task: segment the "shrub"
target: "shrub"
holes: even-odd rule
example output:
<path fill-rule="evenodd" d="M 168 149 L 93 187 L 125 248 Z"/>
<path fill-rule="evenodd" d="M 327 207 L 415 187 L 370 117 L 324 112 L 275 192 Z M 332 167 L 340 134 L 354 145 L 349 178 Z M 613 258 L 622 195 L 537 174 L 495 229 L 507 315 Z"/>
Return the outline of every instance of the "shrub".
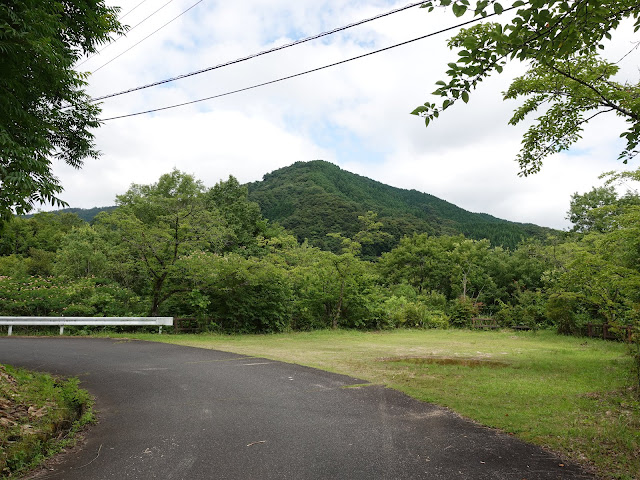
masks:
<path fill-rule="evenodd" d="M 471 319 L 479 314 L 479 304 L 468 298 L 460 297 L 459 298 L 452 300 L 449 305 L 449 313 L 451 325 L 463 328 L 471 326 Z"/>
<path fill-rule="evenodd" d="M 546 313 L 550 320 L 552 320 L 557 329 L 558 333 L 567 335 L 580 333 L 581 327 L 578 323 L 575 310 L 577 302 L 577 298 L 576 294 L 569 292 L 558 293 L 550 296 L 546 306 Z"/>
<path fill-rule="evenodd" d="M 424 328 L 448 329 L 450 325 L 450 317 L 441 311 L 428 310 L 423 325 Z"/>
<path fill-rule="evenodd" d="M 403 297 L 392 296 L 384 303 L 388 325 L 399 327 L 428 328 L 449 328 L 449 318 L 443 311 L 430 308 L 428 305 L 415 301 L 410 301 Z"/>
<path fill-rule="evenodd" d="M 22 278 L 0 277 L 0 315 L 13 316 L 126 316 L 143 314 L 141 301 L 133 292 L 116 284 L 90 278 L 84 278 L 72 281 L 46 277 L 26 277 Z"/>

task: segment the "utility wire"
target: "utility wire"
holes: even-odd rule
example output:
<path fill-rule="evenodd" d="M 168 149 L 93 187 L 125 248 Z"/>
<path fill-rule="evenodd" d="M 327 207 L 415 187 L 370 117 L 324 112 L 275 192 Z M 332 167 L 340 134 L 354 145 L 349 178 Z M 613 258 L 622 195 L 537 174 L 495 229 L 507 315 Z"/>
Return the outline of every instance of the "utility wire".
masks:
<path fill-rule="evenodd" d="M 271 53 L 333 34 L 387 16 L 412 8 L 419 5 L 423 4 L 425 0 L 421 0 L 393 10 L 328 31 L 308 37 L 286 44 L 233 60 L 192 72 L 163 80 L 158 81 L 145 85 L 114 93 L 93 98 L 89 101 L 93 102 L 117 96 L 160 85 L 197 75 L 210 71 L 242 62 Z"/>
<path fill-rule="evenodd" d="M 183 15 L 196 6 L 204 0 L 198 0 L 197 2 L 163 25 L 139 41 L 116 56 L 99 67 L 90 72 L 91 74 L 95 73 L 132 49 L 153 35 L 177 19 Z"/>
<path fill-rule="evenodd" d="M 437 35 L 471 24 L 484 20 L 497 14 L 493 13 L 484 17 L 472 19 L 419 37 L 376 50 L 333 63 L 269 81 L 211 96 L 191 101 L 129 114 L 117 116 L 101 119 L 103 122 L 151 113 L 175 108 L 193 104 L 208 100 L 219 98 L 242 92 L 277 83 L 346 63 L 386 51 L 402 46 Z M 503 12 L 511 10 L 518 7 L 505 8 Z"/>
<path fill-rule="evenodd" d="M 151 17 L 157 13 L 175 0 L 168 0 L 166 3 L 150 14 L 142 20 L 128 30 L 127 33 L 132 31 Z M 78 67 L 82 65 L 95 56 L 101 53 L 120 39 L 125 35 L 121 35 L 113 40 L 103 48 L 99 51 L 93 54 L 88 57 L 83 61 L 75 66 Z"/>
<path fill-rule="evenodd" d="M 143 0 L 140 2 L 130 10 L 119 18 L 119 20 L 125 19 L 124 18 L 135 10 L 141 5 L 147 1 L 148 0 Z"/>

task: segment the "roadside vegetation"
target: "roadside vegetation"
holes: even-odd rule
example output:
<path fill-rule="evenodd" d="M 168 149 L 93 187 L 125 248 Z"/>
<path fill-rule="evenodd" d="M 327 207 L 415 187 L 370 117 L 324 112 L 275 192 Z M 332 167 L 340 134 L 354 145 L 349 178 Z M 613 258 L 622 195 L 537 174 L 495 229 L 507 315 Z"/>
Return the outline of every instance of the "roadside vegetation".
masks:
<path fill-rule="evenodd" d="M 303 332 L 266 335 L 166 335 L 136 334 L 129 337 L 232 352 L 299 364 L 348 375 L 399 390 L 417 399 L 447 407 L 465 417 L 516 436 L 559 453 L 570 461 L 592 468 L 601 478 L 640 479 L 640 402 L 630 386 L 632 360 L 627 354 L 625 345 L 617 342 L 562 336 L 549 332 L 476 331 L 456 330 L 399 330 L 380 332 L 363 332 L 350 330 Z"/>
<path fill-rule="evenodd" d="M 74 444 L 76 434 L 85 425 L 93 420 L 92 400 L 87 392 L 79 388 L 77 379 L 69 379 L 63 380 L 44 373 L 38 373 L 12 367 L 8 365 L 0 365 L 0 478 L 5 479 L 15 478 L 43 462 L 46 458 L 59 452 L 65 447 Z"/>

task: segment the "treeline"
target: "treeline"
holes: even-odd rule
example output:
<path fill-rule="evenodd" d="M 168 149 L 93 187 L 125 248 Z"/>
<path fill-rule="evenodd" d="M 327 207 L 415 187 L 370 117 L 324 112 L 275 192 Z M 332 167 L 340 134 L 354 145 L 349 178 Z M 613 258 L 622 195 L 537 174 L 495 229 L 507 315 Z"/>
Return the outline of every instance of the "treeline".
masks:
<path fill-rule="evenodd" d="M 271 332 L 334 327 L 368 329 L 466 327 L 475 316 L 492 316 L 503 326 L 525 325 L 534 328 L 552 327 L 563 333 L 582 333 L 587 322 L 637 324 L 640 317 L 640 202 L 634 193 L 619 196 L 611 185 L 572 198 L 571 216 L 575 232 L 521 243 L 514 249 L 493 246 L 488 240 L 472 240 L 460 234 L 435 236 L 423 232 L 404 236 L 392 250 L 374 258 L 370 246 L 387 242 L 390 235 L 374 211 L 359 216 L 353 234 L 329 233 L 335 251 L 327 251 L 300 241 L 282 227 L 263 218 L 258 204 L 249 200 L 247 188 L 232 177 L 208 188 L 190 175 L 175 170 L 152 185 L 134 185 L 117 199 L 117 209 L 99 214 L 90 225 L 73 214 L 39 213 L 30 218 L 16 217 L 2 225 L 0 240 L 0 315 L 132 316 L 157 315 L 195 318 L 203 329 L 234 332 Z M 613 176 L 610 181 L 637 179 L 638 173 Z"/>

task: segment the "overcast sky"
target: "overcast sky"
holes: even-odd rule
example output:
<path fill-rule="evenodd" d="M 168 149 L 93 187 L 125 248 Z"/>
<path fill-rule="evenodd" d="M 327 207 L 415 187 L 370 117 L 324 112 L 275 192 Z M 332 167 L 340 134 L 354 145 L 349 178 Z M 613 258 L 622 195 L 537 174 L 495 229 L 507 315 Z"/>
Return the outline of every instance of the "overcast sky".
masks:
<path fill-rule="evenodd" d="M 80 171 L 58 163 L 53 167 L 65 190 L 62 196 L 72 207 L 108 206 L 133 183 L 151 183 L 174 168 L 193 174 L 209 187 L 232 174 L 242 182 L 260 180 L 264 174 L 299 161 L 324 159 L 350 171 L 393 186 L 430 193 L 473 212 L 484 212 L 505 219 L 567 229 L 566 215 L 571 193 L 589 191 L 603 171 L 626 168 L 616 159 L 624 144 L 617 138 L 625 124 L 615 117 L 600 116 L 585 132 L 583 140 L 570 151 L 547 159 L 540 174 L 521 179 L 515 159 L 526 125 L 515 127 L 506 125 L 517 103 L 501 99 L 512 78 L 524 72 L 524 65 L 514 64 L 481 85 L 466 105 L 457 103 L 428 128 L 409 112 L 432 97 L 436 80 L 445 79 L 446 64 L 457 57 L 445 45 L 453 31 L 315 73 L 257 89 L 162 112 L 109 121 L 95 132 L 100 159 L 87 161 Z M 407 4 L 407 0 L 249 0 L 239 1 L 203 0 L 184 15 L 99 70 L 106 63 L 197 2 L 193 0 L 172 0 L 167 6 L 77 68 L 89 72 L 89 95 L 100 96 L 202 69 L 358 21 Z M 103 104 L 103 119 L 207 97 L 304 71 L 409 40 L 460 22 L 450 11 L 429 12 L 416 7 L 330 36 L 207 73 L 107 100 Z M 124 17 L 123 23 L 134 26 L 169 0 L 147 0 Z M 622 31 L 607 50 L 612 59 L 625 53 L 632 47 L 630 29 Z M 636 51 L 621 63 L 624 77 L 637 80 L 640 55 Z M 123 16 L 141 0 L 121 1 Z"/>

